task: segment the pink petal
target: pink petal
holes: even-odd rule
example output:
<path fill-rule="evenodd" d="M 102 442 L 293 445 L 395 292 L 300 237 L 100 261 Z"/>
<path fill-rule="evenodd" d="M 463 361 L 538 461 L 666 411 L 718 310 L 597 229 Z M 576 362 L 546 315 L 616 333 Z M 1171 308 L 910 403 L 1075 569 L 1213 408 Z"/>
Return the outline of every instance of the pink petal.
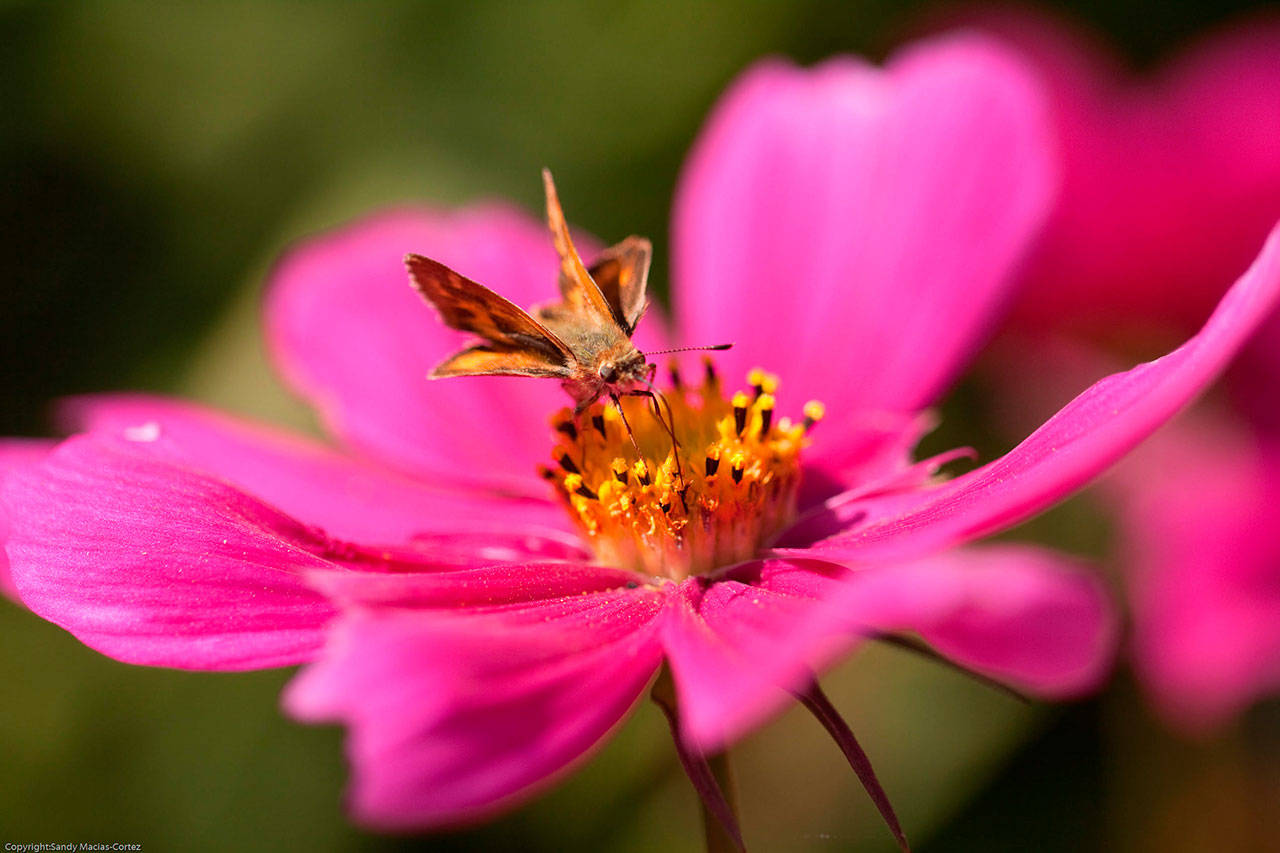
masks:
<path fill-rule="evenodd" d="M 1101 582 L 1080 563 L 1045 549 L 1013 545 L 995 545 L 949 551 L 895 571 L 858 570 L 848 592 L 828 605 L 844 619 L 886 630 L 917 631 L 933 648 L 961 666 L 1044 696 L 1076 695 L 1096 689 L 1111 667 L 1118 631 L 1117 615 Z"/>
<path fill-rule="evenodd" d="M 25 466 L 39 463 L 54 447 L 57 442 L 41 439 L 0 439 L 0 484 L 12 472 Z M 9 525 L 3 502 L 0 500 L 0 593 L 18 602 L 18 593 L 10 575 L 8 561 L 4 547 L 8 535 Z"/>
<path fill-rule="evenodd" d="M 366 542 L 402 543 L 426 531 L 488 533 L 500 538 L 511 529 L 555 543 L 559 556 L 579 557 L 583 554 L 576 538 L 565 532 L 567 514 L 549 500 L 503 498 L 411 477 L 382 466 L 340 454 L 318 443 L 268 426 L 234 418 L 190 403 L 146 395 L 105 395 L 76 398 L 63 403 L 62 414 L 69 428 L 94 430 L 117 435 L 164 438 L 155 449 L 174 452 L 174 461 L 227 481 L 307 523 L 321 526 L 332 536 Z"/>
<path fill-rule="evenodd" d="M 464 482 L 495 485 L 540 496 L 547 492 L 534 467 L 547 458 L 552 441 L 547 418 L 569 401 L 553 381 L 503 377 L 468 377 L 428 381 L 430 369 L 465 343 L 467 337 L 450 329 L 410 286 L 402 258 L 411 251 L 438 259 L 524 307 L 556 297 L 558 262 L 546 227 L 506 207 L 477 207 L 450 214 L 423 209 L 382 214 L 301 246 L 285 257 L 274 273 L 267 301 L 267 333 L 277 362 L 290 383 L 318 407 L 331 429 L 355 446 L 412 472 Z M 636 339 L 644 347 L 660 338 L 661 318 L 650 310 Z"/>
<path fill-rule="evenodd" d="M 907 563 L 860 566 L 853 570 L 811 561 L 770 561 L 738 571 L 738 580 L 724 580 L 704 590 L 686 588 L 686 607 L 670 611 L 662 634 L 692 741 L 710 750 L 731 742 L 790 701 L 789 693 L 803 690 L 814 672 L 828 665 L 864 637 L 883 632 L 916 631 L 940 653 L 966 668 L 1045 695 L 1075 694 L 1095 687 L 1109 667 L 1114 648 L 1117 621 L 1101 585 L 1080 567 L 1052 553 L 1028 547 L 998 546 L 949 552 Z"/>
<path fill-rule="evenodd" d="M 330 565 L 322 556 L 326 545 L 314 532 L 229 486 L 137 452 L 128 442 L 81 436 L 64 442 L 38 466 L 29 466 L 5 478 L 3 497 L 12 525 L 7 545 L 12 575 L 24 602 L 36 613 L 68 630 L 89 646 L 125 662 L 193 669 L 246 669 L 287 665 L 308 659 L 321 644 L 323 627 L 333 611 L 324 598 L 307 587 L 300 572 Z"/>
<path fill-rule="evenodd" d="M 1139 676 L 1152 691 L 1158 706 L 1173 723 L 1194 732 L 1221 725 L 1256 699 L 1280 691 L 1280 539 L 1273 533 L 1280 525 L 1280 447 L 1259 447 L 1238 429 L 1206 417 L 1178 422 L 1116 473 L 1122 500 L 1122 548 L 1134 609 L 1134 663 Z"/>
<path fill-rule="evenodd" d="M 936 417 L 929 413 L 898 414 L 858 410 L 840 414 L 821 424 L 813 445 L 805 453 L 805 466 L 799 502 L 801 510 L 809 509 L 836 495 L 855 489 L 865 491 L 874 484 L 883 483 L 902 476 L 912 467 L 912 453 L 922 437 L 936 426 Z"/>
<path fill-rule="evenodd" d="M 10 472 L 41 461 L 55 448 L 58 442 L 54 440 L 34 438 L 0 438 L 0 476 L 5 476 Z"/>
<path fill-rule="evenodd" d="M 841 561 L 870 559 L 873 554 L 884 556 L 926 553 L 1006 529 L 1056 503 L 1104 471 L 1190 401 L 1213 380 L 1280 300 L 1280 227 L 1276 227 L 1254 264 L 1227 294 L 1202 330 L 1179 348 L 1161 358 L 1104 379 L 1089 388 L 1004 457 L 919 496 L 904 507 L 901 502 L 876 503 L 868 501 L 863 515 L 850 514 L 850 522 L 862 522 L 805 550 L 779 552 Z"/>
<path fill-rule="evenodd" d="M 1009 276 L 1047 213 L 1054 184 L 1052 146 L 1038 89 L 1020 63 L 988 41 L 959 37 L 922 43 L 894 59 L 884 72 L 848 57 L 805 71 L 774 61 L 759 64 L 739 81 L 716 109 L 691 156 L 677 195 L 673 238 L 675 289 L 683 340 L 689 343 L 737 342 L 721 359 L 731 379 L 758 364 L 781 374 L 787 399 L 823 399 L 834 414 L 863 410 L 916 411 L 937 397 L 981 340 L 1008 294 Z"/>
<path fill-rule="evenodd" d="M 999 35 L 1038 67 L 1052 92 L 1053 118 L 1063 145 L 1063 190 L 1041 247 L 1029 269 L 1029 284 L 1015 314 L 1024 325 L 1037 327 L 1072 325 L 1094 331 L 1112 329 L 1118 321 L 1158 320 L 1195 328 L 1280 215 L 1280 61 L 1280 18 L 1260 17 L 1218 32 L 1155 74 L 1139 78 L 1115 58 L 1049 15 L 1008 9 L 980 14 L 971 22 Z"/>
<path fill-rule="evenodd" d="M 835 536 L 869 518 L 888 517 L 919 504 L 921 490 L 926 490 L 945 466 L 959 460 L 972 460 L 977 454 L 972 448 L 957 448 L 881 474 L 877 477 L 830 496 L 815 504 L 806 506 L 808 487 L 802 486 L 801 493 L 800 514 L 790 526 L 776 537 L 773 550 L 779 553 L 807 547 L 818 541 Z M 820 468 L 816 473 L 821 477 L 825 472 Z"/>
<path fill-rule="evenodd" d="M 285 693 L 288 712 L 307 721 L 341 721 L 350 727 L 348 753 L 353 766 L 352 807 L 359 820 L 383 828 L 426 828 L 474 820 L 507 807 L 541 789 L 583 757 L 624 717 L 660 664 L 660 649 L 653 639 L 653 621 L 667 596 L 645 586 L 548 599 L 514 611 L 462 614 L 381 607 L 351 611 L 336 630 L 320 661 L 303 671 Z"/>
<path fill-rule="evenodd" d="M 674 606 L 668 609 L 662 624 L 661 640 L 674 678 L 684 736 L 691 747 L 710 753 L 721 749 L 794 700 L 791 692 L 806 686 L 811 676 L 807 654 L 812 641 L 807 622 L 817 604 L 812 600 L 777 593 L 765 583 L 747 583 L 731 580 L 708 583 L 697 578 L 684 582 Z M 801 635 L 807 640 L 803 651 L 779 666 L 777 649 L 785 642 L 789 648 Z"/>
<path fill-rule="evenodd" d="M 392 606 L 402 609 L 466 609 L 467 614 L 491 610 L 516 610 L 529 607 L 542 608 L 547 600 L 583 597 L 612 590 L 648 588 L 650 577 L 624 570 L 572 562 L 540 562 L 485 565 L 480 563 L 481 555 L 478 551 L 472 565 L 405 573 L 393 572 L 386 573 L 321 570 L 309 573 L 309 583 L 342 608 Z"/>

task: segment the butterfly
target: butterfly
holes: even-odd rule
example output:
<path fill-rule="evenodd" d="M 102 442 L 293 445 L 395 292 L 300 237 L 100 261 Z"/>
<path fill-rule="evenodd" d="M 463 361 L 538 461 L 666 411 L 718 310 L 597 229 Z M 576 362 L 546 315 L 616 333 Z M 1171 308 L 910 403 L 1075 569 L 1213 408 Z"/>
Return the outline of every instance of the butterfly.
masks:
<path fill-rule="evenodd" d="M 524 310 L 488 288 L 427 257 L 409 253 L 406 263 L 413 285 L 439 313 L 446 326 L 473 334 L 480 339 L 435 366 L 430 378 L 484 375 L 528 376 L 559 379 L 574 402 L 577 415 L 607 393 L 617 406 L 619 395 L 633 393 L 653 396 L 652 377 L 656 368 L 630 339 L 647 307 L 647 279 L 653 253 L 650 241 L 633 235 L 604 251 L 588 269 L 575 248 L 549 170 L 543 170 L 547 218 L 560 263 L 559 276 L 560 300 Z M 649 386 L 649 391 L 633 391 L 641 383 Z"/>

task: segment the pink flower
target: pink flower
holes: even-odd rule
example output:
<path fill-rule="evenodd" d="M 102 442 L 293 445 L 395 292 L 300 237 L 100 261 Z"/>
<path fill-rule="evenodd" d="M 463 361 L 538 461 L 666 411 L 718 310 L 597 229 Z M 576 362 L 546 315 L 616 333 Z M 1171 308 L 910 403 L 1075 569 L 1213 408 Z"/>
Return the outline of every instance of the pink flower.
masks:
<path fill-rule="evenodd" d="M 1081 333 L 1129 342 L 1135 330 L 1173 336 L 1206 314 L 1280 213 L 1280 19 L 1273 16 L 1224 29 L 1145 78 L 1121 71 L 1117 60 L 1084 36 L 1049 18 L 1007 10 L 974 14 L 980 26 L 1020 48 L 1048 80 L 1065 163 L 1064 187 L 1012 324 L 1019 333 L 1003 350 L 1053 365 L 1058 375 L 1097 375 L 1107 371 L 1107 357 L 1059 345 L 1042 346 L 1046 332 Z M 1134 668 L 1165 717 L 1186 731 L 1201 731 L 1224 722 L 1255 699 L 1280 688 L 1280 546 L 1272 501 L 1280 486 L 1280 422 L 1274 390 L 1280 371 L 1280 315 L 1273 315 L 1228 375 L 1232 406 L 1204 409 L 1173 425 L 1116 472 L 1105 492 L 1121 523 L 1119 550 L 1134 611 L 1133 650 Z M 1007 375 L 1010 392 L 1024 399 L 1036 383 L 1016 367 Z"/>
<path fill-rule="evenodd" d="M 1280 446 L 1275 435 L 1260 438 L 1225 412 L 1195 412 L 1183 418 L 1122 470 L 1116 483 L 1124 527 L 1122 550 L 1134 611 L 1134 666 L 1166 718 L 1184 730 L 1197 733 L 1222 724 L 1259 698 L 1280 689 L 1280 537 L 1276 533 L 1280 510 Z"/>
<path fill-rule="evenodd" d="M 1180 331 L 1196 328 L 1254 253 L 1280 212 L 1280 16 L 1258 17 L 1221 29 L 1149 73 L 1137 74 L 1094 36 L 1048 15 L 1011 8 L 978 6 L 963 18 L 1017 48 L 1048 83 L 1054 127 L 1060 140 L 1063 165 L 1062 190 L 1012 318 L 1028 329 L 1063 328 L 1094 334 L 1115 330 L 1120 320 L 1132 326 L 1172 325 Z"/>
<path fill-rule="evenodd" d="M 101 652 L 134 663 L 219 671 L 307 663 L 285 696 L 290 714 L 349 725 L 355 814 L 379 827 L 432 826 L 480 817 L 528 795 L 580 758 L 622 719 L 664 662 L 675 682 L 678 746 L 697 779 L 709 754 L 801 695 L 865 773 L 865 758 L 812 683 L 813 673 L 874 635 L 912 631 L 958 665 L 1047 696 L 1089 691 L 1107 672 L 1114 620 L 1098 582 L 1068 559 L 1030 546 L 971 544 L 1040 512 L 1104 471 L 1209 383 L 1280 296 L 1280 230 L 1199 333 L 1165 357 L 1096 383 L 1004 457 L 945 483 L 934 477 L 945 457 L 912 464 L 909 452 L 930 421 L 923 413 L 978 345 L 1008 296 L 1012 273 L 1051 204 L 1055 163 L 1037 88 L 1018 63 L 980 38 L 956 37 L 913 46 L 882 71 L 844 58 L 805 72 L 774 61 L 749 70 L 716 109 L 683 175 L 675 212 L 673 289 L 680 343 L 736 342 L 712 376 L 670 390 L 688 480 L 675 479 L 653 419 L 629 409 L 647 461 L 637 464 L 611 410 L 597 408 L 575 433 L 556 412 L 566 401 L 553 383 L 485 378 L 425 382 L 427 370 L 459 344 L 409 289 L 400 261 L 407 250 L 429 254 L 524 305 L 549 297 L 557 260 L 537 224 L 505 208 L 387 213 L 296 249 L 273 274 L 266 332 L 287 379 L 316 405 L 349 454 L 177 402 L 139 396 L 74 400 L 66 416 L 82 433 L 5 477 L 11 571 L 24 603 Z M 758 391 L 726 399 L 719 389 L 760 363 L 781 375 L 753 374 Z M 806 404 L 804 424 L 782 419 L 810 396 L 824 399 L 828 416 Z M 641 347 L 663 337 L 664 321 L 651 310 Z"/>
<path fill-rule="evenodd" d="M 1255 701 L 1280 691 L 1280 536 L 1277 513 L 1280 490 L 1280 420 L 1276 420 L 1275 388 L 1280 375 L 1280 341 L 1274 313 L 1267 329 L 1258 335 L 1228 376 L 1228 398 L 1201 405 L 1177 421 L 1116 472 L 1105 492 L 1116 505 L 1121 526 L 1119 545 L 1133 612 L 1133 664 L 1159 711 L 1172 724 L 1189 734 L 1205 733 L 1222 726 Z"/>
<path fill-rule="evenodd" d="M 1276 502 L 1280 492 L 1280 434 L 1254 403 L 1272 404 L 1275 371 L 1268 382 L 1259 351 L 1280 337 L 1259 334 L 1249 352 L 1227 375 L 1233 394 L 1201 403 L 1163 428 L 1104 479 L 1098 493 L 1117 524 L 1115 559 L 1122 572 L 1132 612 L 1130 635 L 1133 668 L 1164 720 L 1186 734 L 1206 734 L 1226 723 L 1259 698 L 1275 693 L 1280 686 L 1280 543 Z M 1115 361 L 1091 344 L 1053 339 L 1034 348 L 1037 368 L 1005 371 L 1006 401 L 1027 409 L 1043 408 L 1068 385 L 1066 378 L 1096 376 L 1113 368 Z M 1038 393 L 1025 390 L 1035 380 L 1041 384 Z"/>

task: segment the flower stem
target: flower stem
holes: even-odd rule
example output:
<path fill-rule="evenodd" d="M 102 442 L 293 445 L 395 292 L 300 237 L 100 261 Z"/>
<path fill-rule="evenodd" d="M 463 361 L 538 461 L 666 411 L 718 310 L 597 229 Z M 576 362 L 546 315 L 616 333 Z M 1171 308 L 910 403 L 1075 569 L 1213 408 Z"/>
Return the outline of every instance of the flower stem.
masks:
<path fill-rule="evenodd" d="M 707 853 L 745 853 L 745 846 L 742 842 L 727 754 L 722 752 L 710 755 L 690 746 L 686 741 L 682 727 L 674 683 L 668 669 L 663 667 L 651 691 L 651 697 L 666 716 L 680 762 L 700 799 Z"/>
<path fill-rule="evenodd" d="M 740 849 L 738 843 L 728 832 L 722 823 L 708 808 L 706 803 L 702 801 L 701 808 L 706 848 L 707 853 L 738 853 Z M 736 819 L 738 810 L 736 792 L 727 749 L 726 750 L 708 757 L 707 761 L 714 777 L 724 795 L 730 811 Z"/>

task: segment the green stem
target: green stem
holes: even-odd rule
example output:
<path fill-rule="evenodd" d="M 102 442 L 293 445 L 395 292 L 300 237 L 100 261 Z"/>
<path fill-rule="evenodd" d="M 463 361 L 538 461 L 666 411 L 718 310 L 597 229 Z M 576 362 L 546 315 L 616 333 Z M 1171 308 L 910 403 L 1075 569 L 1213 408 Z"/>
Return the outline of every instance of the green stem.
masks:
<path fill-rule="evenodd" d="M 716 817 L 708 809 L 705 803 L 701 803 L 701 810 L 706 848 L 707 853 L 738 853 L 738 846 Z M 736 819 L 738 815 L 736 791 L 730 764 L 728 750 L 708 757 L 708 763 L 716 780 L 724 794 L 730 808 Z"/>
<path fill-rule="evenodd" d="M 733 782 L 726 751 L 707 756 L 684 743 L 674 682 L 668 669 L 664 665 L 651 690 L 651 697 L 667 718 L 675 747 L 681 763 L 700 800 L 707 853 L 744 853 L 744 846 L 734 835 L 740 831 Z"/>

